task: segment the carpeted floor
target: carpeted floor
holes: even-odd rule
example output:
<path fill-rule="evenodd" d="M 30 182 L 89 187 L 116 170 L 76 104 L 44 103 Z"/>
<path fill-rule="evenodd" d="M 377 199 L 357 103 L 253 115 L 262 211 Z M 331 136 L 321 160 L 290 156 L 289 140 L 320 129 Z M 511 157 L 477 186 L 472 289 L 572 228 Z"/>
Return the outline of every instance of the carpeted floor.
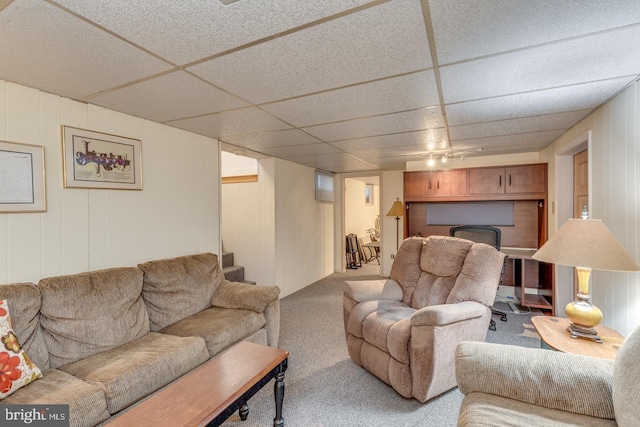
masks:
<path fill-rule="evenodd" d="M 281 300 L 281 322 L 280 347 L 290 352 L 288 368 L 285 378 L 285 391 L 283 415 L 287 427 L 359 426 L 365 427 L 384 426 L 456 426 L 458 410 L 463 396 L 456 388 L 423 404 L 415 400 L 401 397 L 390 387 L 352 362 L 347 353 L 343 328 L 342 309 L 342 284 L 344 280 L 379 278 L 380 268 L 375 264 L 366 264 L 360 269 L 331 275 Z M 539 348 L 540 340 L 530 322 L 530 317 L 541 313 L 516 314 L 505 304 L 498 307 L 508 312 L 508 322 L 502 322 L 496 315 L 497 331 L 487 331 L 487 341 L 491 342 Z M 223 426 L 251 427 L 272 425 L 274 414 L 273 386 L 269 383 L 249 401 L 249 418 L 243 422 L 235 414 Z"/>

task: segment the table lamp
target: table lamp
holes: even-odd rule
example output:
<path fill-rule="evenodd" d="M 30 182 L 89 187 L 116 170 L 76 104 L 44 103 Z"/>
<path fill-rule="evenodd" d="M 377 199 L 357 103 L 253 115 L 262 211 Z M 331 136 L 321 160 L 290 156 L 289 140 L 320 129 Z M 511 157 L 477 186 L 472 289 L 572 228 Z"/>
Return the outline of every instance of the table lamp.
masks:
<path fill-rule="evenodd" d="M 399 247 L 398 239 L 399 237 L 399 220 L 402 215 L 403 217 L 404 209 L 402 202 L 401 202 L 398 197 L 397 199 L 393 204 L 386 216 L 396 217 L 397 226 L 396 240 L 397 246 L 397 250 Z"/>
<path fill-rule="evenodd" d="M 575 301 L 569 303 L 564 310 L 568 318 L 572 322 L 567 329 L 573 338 L 581 337 L 603 343 L 594 328 L 601 322 L 603 316 L 601 311 L 590 302 L 589 285 L 590 274 L 592 269 L 615 271 L 639 271 L 640 267 L 626 252 L 615 237 L 601 220 L 589 219 L 585 208 L 582 213 L 582 219 L 570 219 L 531 257 L 539 261 L 575 267 L 578 278 L 578 293 Z"/>

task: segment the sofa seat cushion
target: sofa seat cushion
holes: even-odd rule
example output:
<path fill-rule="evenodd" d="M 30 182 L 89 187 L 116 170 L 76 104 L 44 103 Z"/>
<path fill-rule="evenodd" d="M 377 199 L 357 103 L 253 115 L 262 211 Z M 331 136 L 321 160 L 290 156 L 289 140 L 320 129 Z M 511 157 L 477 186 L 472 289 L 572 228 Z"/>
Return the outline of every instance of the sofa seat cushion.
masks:
<path fill-rule="evenodd" d="M 204 338 L 210 358 L 214 356 L 230 346 L 252 335 L 263 327 L 266 322 L 263 314 L 259 314 L 251 310 L 231 309 L 216 307 L 211 307 L 168 326 L 159 331 L 164 334 L 183 336 L 196 336 Z"/>
<path fill-rule="evenodd" d="M 605 419 L 547 408 L 503 397 L 477 392 L 466 394 L 459 411 L 458 427 L 518 426 L 525 425 L 532 427 L 562 426 L 567 427 L 573 426 L 596 427 L 613 427 L 617 425 L 614 420 Z M 579 398 L 579 390 L 572 390 Z"/>
<path fill-rule="evenodd" d="M 402 363 L 408 365 L 409 363 L 409 342 L 411 334 L 410 323 L 410 318 L 417 311 L 408 307 L 391 307 L 375 311 L 368 315 L 363 322 L 363 336 L 365 341 L 383 351 L 390 354 L 393 358 Z"/>
<path fill-rule="evenodd" d="M 42 298 L 40 322 L 44 330 L 44 339 L 49 352 L 51 368 L 57 368 L 108 350 L 138 338 L 149 332 L 149 318 L 141 295 L 143 282 L 142 271 L 134 267 L 122 267 L 41 279 L 38 285 Z"/>
<path fill-rule="evenodd" d="M 412 313 L 417 311 L 407 306 L 405 303 L 399 301 L 383 300 L 378 300 L 374 301 L 368 301 L 362 302 L 354 306 L 349 315 L 346 327 L 348 333 L 360 338 L 364 338 L 363 326 L 365 319 L 373 313 L 380 311 L 396 312 L 397 313 L 407 311 Z"/>
<path fill-rule="evenodd" d="M 180 337 L 154 333 L 148 333 L 140 338 L 112 349 L 61 367 L 61 370 L 103 389 L 105 394 L 109 413 L 113 414 L 128 406 L 181 376 L 207 360 L 208 356 L 203 338 L 196 337 Z"/>
<path fill-rule="evenodd" d="M 42 378 L 17 391 L 3 400 L 1 404 L 22 405 L 42 404 L 46 405 L 69 404 L 69 422 L 71 427 L 78 427 L 93 426 L 109 418 L 109 413 L 105 396 L 103 389 L 97 386 L 81 380 L 69 374 L 56 369 L 45 370 Z"/>

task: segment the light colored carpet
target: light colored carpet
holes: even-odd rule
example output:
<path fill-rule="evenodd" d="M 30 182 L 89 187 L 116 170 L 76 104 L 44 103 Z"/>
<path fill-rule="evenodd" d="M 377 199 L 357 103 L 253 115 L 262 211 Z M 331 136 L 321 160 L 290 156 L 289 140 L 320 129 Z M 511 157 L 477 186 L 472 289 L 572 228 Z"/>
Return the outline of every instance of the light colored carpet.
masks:
<path fill-rule="evenodd" d="M 456 388 L 423 404 L 415 400 L 401 397 L 390 387 L 351 361 L 347 353 L 342 318 L 342 282 L 346 280 L 379 278 L 380 268 L 374 263 L 365 265 L 359 269 L 331 275 L 281 300 L 281 324 L 280 347 L 290 352 L 285 379 L 285 391 L 283 413 L 285 425 L 289 427 L 360 426 L 364 427 L 387 426 L 456 426 L 458 411 L 463 396 Z M 508 313 L 508 322 L 502 322 L 496 315 L 497 331 L 488 331 L 486 341 L 532 347 L 539 347 L 539 338 L 530 323 L 530 317 L 541 313 L 519 314 Z M 259 391 L 249 402 L 249 418 L 243 422 L 235 414 L 223 426 L 247 427 L 272 425 L 275 413 L 272 382 Z"/>

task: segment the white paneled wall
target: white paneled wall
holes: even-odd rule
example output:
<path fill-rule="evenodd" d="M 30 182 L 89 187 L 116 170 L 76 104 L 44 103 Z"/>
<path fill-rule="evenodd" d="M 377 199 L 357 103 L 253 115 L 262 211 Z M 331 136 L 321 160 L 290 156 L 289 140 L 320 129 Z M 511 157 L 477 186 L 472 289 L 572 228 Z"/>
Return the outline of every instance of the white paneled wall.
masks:
<path fill-rule="evenodd" d="M 245 267 L 245 279 L 267 286 L 276 284 L 275 277 L 275 191 L 274 183 L 275 167 L 275 158 L 267 158 L 259 160 L 258 177 L 258 182 L 223 184 L 221 201 L 222 213 L 222 229 L 223 251 L 234 252 L 234 264 Z"/>
<path fill-rule="evenodd" d="M 47 211 L 43 213 L 22 213 L 0 214 L 0 283 L 23 281 L 37 281 L 43 277 L 121 266 L 129 266 L 149 260 L 202 252 L 219 252 L 219 143 L 215 140 L 106 109 L 74 101 L 0 80 L 0 139 L 15 142 L 42 145 L 45 149 Z M 142 140 L 143 168 L 143 191 L 70 189 L 63 188 L 61 125 L 66 125 L 135 138 Z"/>
<path fill-rule="evenodd" d="M 314 169 L 275 158 L 275 209 L 277 214 L 275 220 L 275 250 L 276 284 L 282 288 L 281 296 L 286 296 L 334 272 L 334 204 L 315 203 L 314 178 Z"/>
<path fill-rule="evenodd" d="M 590 155 L 590 217 L 603 220 L 631 256 L 640 264 L 640 206 L 639 201 L 640 177 L 640 89 L 637 82 L 583 120 L 541 153 L 541 161 L 549 163 L 549 200 L 557 204 L 566 201 L 558 194 L 557 171 L 558 156 L 562 154 L 583 135 L 591 133 Z M 603 324 L 617 330 L 626 336 L 640 324 L 640 273 L 629 273 L 594 271 L 591 278 L 591 291 L 593 303 L 602 310 L 604 315 Z M 550 235 L 557 229 L 559 220 L 556 212 L 550 212 Z M 568 283 L 557 283 L 558 287 L 573 286 Z M 563 306 L 558 312 L 563 314 Z"/>

